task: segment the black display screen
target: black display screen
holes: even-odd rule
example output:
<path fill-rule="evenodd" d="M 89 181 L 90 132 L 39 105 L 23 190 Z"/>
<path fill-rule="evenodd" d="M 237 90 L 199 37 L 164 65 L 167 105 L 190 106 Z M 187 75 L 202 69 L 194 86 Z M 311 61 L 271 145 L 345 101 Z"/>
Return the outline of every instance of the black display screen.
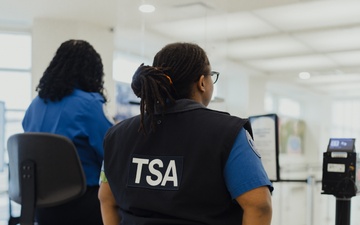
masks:
<path fill-rule="evenodd" d="M 351 152 L 355 151 L 355 139 L 353 138 L 330 138 L 328 147 L 328 151 L 346 151 Z"/>

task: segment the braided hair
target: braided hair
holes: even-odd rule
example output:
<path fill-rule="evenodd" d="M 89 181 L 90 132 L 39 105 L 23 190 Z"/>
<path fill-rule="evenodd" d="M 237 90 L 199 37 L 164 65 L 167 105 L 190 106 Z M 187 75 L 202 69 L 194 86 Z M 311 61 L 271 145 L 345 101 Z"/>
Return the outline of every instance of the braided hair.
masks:
<path fill-rule="evenodd" d="M 192 85 L 200 79 L 201 75 L 209 74 L 209 60 L 204 50 L 196 44 L 190 43 L 173 43 L 165 46 L 155 55 L 152 66 L 146 66 L 142 63 L 133 76 L 131 86 L 136 96 L 140 98 L 140 109 L 141 117 L 140 130 L 142 130 L 146 133 L 144 126 L 144 117 L 145 113 L 150 116 L 151 124 L 151 130 L 155 130 L 154 114 L 156 112 L 163 114 L 168 106 L 175 104 L 175 101 L 179 99 L 190 98 L 191 96 Z"/>
<path fill-rule="evenodd" d="M 57 50 L 55 55 L 43 74 L 36 89 L 39 93 L 39 97 L 45 101 L 49 100 L 54 101 L 59 101 L 64 97 L 71 94 L 76 87 L 86 92 L 96 92 L 102 95 L 106 103 L 107 100 L 104 94 L 103 79 L 104 74 L 102 61 L 100 56 L 93 47 L 87 41 L 81 40 L 69 40 L 64 42 L 63 42 Z"/>

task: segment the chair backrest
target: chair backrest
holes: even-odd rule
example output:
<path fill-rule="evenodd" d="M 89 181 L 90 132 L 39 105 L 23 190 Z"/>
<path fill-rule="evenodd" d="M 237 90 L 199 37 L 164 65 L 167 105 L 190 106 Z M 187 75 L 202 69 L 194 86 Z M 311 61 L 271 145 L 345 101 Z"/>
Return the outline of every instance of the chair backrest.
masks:
<path fill-rule="evenodd" d="M 7 145 L 9 160 L 9 198 L 23 206 L 25 198 L 30 199 L 33 197 L 35 207 L 47 207 L 61 204 L 81 196 L 86 191 L 86 182 L 84 173 L 74 144 L 66 137 L 48 133 L 27 132 L 12 135 L 8 140 Z M 35 189 L 34 193 L 28 192 L 33 181 Z M 25 196 L 34 194 L 34 196 Z"/>

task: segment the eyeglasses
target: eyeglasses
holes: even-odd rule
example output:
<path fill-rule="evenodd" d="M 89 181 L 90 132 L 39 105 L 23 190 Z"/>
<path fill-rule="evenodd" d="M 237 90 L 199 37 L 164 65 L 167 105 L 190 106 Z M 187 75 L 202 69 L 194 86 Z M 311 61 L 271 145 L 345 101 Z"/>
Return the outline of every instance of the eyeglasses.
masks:
<path fill-rule="evenodd" d="M 219 77 L 219 75 L 220 73 L 215 71 L 211 71 L 210 75 L 214 85 L 217 81 Z"/>

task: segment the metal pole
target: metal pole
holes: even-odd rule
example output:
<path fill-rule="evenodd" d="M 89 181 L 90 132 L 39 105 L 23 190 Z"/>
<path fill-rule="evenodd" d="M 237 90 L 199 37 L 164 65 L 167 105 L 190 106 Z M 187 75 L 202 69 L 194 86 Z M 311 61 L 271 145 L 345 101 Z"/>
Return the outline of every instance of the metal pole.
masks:
<path fill-rule="evenodd" d="M 315 177 L 313 176 L 309 176 L 307 180 L 307 219 L 306 224 L 309 225 L 313 225 L 313 219 L 314 201 L 314 194 Z"/>
<path fill-rule="evenodd" d="M 350 225 L 351 204 L 351 198 L 336 198 L 336 219 L 336 225 Z"/>

